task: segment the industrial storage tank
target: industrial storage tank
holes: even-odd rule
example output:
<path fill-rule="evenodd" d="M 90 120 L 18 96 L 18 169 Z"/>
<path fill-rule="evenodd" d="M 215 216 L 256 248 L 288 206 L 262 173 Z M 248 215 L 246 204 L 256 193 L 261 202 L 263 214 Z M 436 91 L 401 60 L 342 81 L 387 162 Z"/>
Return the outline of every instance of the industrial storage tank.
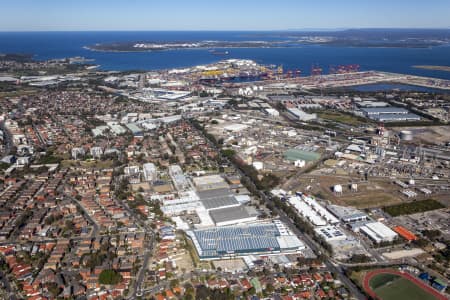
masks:
<path fill-rule="evenodd" d="M 343 191 L 342 185 L 335 185 L 333 188 L 334 192 L 337 193 L 342 193 Z"/>
<path fill-rule="evenodd" d="M 409 141 L 413 140 L 413 135 L 412 131 L 406 130 L 402 130 L 400 133 L 400 138 L 405 141 Z"/>

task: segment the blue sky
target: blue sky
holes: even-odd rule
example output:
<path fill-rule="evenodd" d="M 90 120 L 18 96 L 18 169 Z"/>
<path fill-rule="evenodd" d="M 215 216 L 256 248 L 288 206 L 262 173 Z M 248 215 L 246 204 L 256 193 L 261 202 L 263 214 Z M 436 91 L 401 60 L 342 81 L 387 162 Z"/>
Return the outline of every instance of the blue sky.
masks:
<path fill-rule="evenodd" d="M 83 30 L 275 30 L 325 28 L 410 27 L 433 28 L 450 28 L 450 0 L 238 0 L 120 0 L 0 0 L 0 31 Z"/>

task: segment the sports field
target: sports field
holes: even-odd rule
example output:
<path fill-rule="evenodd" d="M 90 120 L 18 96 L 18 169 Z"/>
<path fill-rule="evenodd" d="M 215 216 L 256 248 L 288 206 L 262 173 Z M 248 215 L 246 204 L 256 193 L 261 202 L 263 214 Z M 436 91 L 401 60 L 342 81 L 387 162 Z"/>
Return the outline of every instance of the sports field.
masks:
<path fill-rule="evenodd" d="M 445 297 L 421 281 L 407 273 L 403 273 L 395 270 L 384 269 L 382 270 L 377 270 L 369 272 L 364 278 L 364 288 L 369 295 L 373 298 L 384 300 L 437 300 L 446 299 Z"/>

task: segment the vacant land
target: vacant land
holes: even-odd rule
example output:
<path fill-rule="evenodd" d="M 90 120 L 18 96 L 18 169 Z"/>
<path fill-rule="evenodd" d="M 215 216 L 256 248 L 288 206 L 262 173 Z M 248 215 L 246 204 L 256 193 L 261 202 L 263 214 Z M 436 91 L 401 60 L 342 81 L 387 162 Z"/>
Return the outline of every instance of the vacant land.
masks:
<path fill-rule="evenodd" d="M 352 192 L 349 187 L 351 183 L 356 181 L 355 177 L 332 175 L 309 174 L 301 177 L 290 187 L 287 189 L 301 191 L 306 191 L 305 188 L 309 187 L 308 193 L 313 195 L 318 198 L 330 201 L 334 204 L 348 206 L 353 206 L 361 209 L 379 207 L 398 204 L 403 201 L 400 197 L 396 196 L 395 190 L 395 186 L 388 181 L 384 180 L 358 183 L 358 192 Z M 333 192 L 332 187 L 337 184 L 343 185 L 343 193 L 338 195 Z"/>
<path fill-rule="evenodd" d="M 370 121 L 363 118 L 359 117 L 349 114 L 336 111 L 317 111 L 317 114 L 319 118 L 344 124 L 349 125 L 357 126 L 369 123 Z"/>
<path fill-rule="evenodd" d="M 383 207 L 385 208 L 382 209 L 393 217 L 404 215 L 419 213 L 433 210 L 440 209 L 446 207 L 437 201 L 432 199 L 418 201 Z"/>
<path fill-rule="evenodd" d="M 246 266 L 245 262 L 241 259 L 228 259 L 226 260 L 222 260 L 214 261 L 213 264 L 216 269 L 220 268 L 225 271 L 229 272 L 233 272 L 245 270 Z"/>
<path fill-rule="evenodd" d="M 353 206 L 361 209 L 366 208 L 370 208 L 379 207 L 388 204 L 396 204 L 401 202 L 401 199 L 391 194 L 383 192 L 377 192 L 377 193 L 365 195 L 357 196 L 349 198 L 342 199 L 343 204 L 349 206 Z"/>

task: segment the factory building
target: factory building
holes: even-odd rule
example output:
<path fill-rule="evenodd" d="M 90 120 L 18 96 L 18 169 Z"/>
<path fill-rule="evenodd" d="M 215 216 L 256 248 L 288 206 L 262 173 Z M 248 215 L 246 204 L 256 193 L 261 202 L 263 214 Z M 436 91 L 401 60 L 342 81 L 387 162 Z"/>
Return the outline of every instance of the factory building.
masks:
<path fill-rule="evenodd" d="M 225 208 L 237 206 L 241 205 L 234 196 L 231 191 L 227 188 L 223 188 L 219 189 L 214 189 L 201 191 L 197 191 L 197 195 L 199 196 L 200 201 L 207 210 L 212 210 L 221 208 Z"/>
<path fill-rule="evenodd" d="M 109 128 L 108 126 L 103 125 L 101 126 L 97 126 L 96 128 L 92 129 L 92 133 L 94 137 L 102 136 Z"/>
<path fill-rule="evenodd" d="M 392 229 L 396 232 L 396 233 L 409 242 L 413 241 L 418 240 L 418 237 L 410 231 L 405 228 L 401 226 L 397 226 Z"/>
<path fill-rule="evenodd" d="M 211 218 L 216 226 L 225 226 L 245 223 L 254 222 L 257 220 L 258 214 L 254 208 L 240 205 L 241 206 L 235 206 L 231 207 L 212 210 L 209 213 Z"/>
<path fill-rule="evenodd" d="M 304 243 L 297 238 L 293 233 L 289 231 L 285 225 L 279 221 L 271 223 L 265 223 L 211 228 L 207 229 L 200 229 L 186 232 L 192 240 L 200 259 L 219 259 L 227 257 L 243 256 L 253 254 L 265 254 L 285 252 L 296 252 L 306 248 Z"/>
<path fill-rule="evenodd" d="M 119 124 L 115 122 L 108 122 L 107 125 L 110 129 L 113 134 L 118 135 L 124 134 L 126 133 L 126 129 Z"/>
<path fill-rule="evenodd" d="M 361 108 L 361 109 L 365 115 L 369 117 L 374 116 L 376 116 L 382 114 L 391 114 L 396 115 L 407 114 L 410 112 L 409 111 L 403 108 L 397 107 L 378 107 L 376 108 Z"/>
<path fill-rule="evenodd" d="M 132 133 L 134 137 L 143 137 L 143 130 L 135 124 L 134 123 L 130 123 L 125 125 Z"/>
<path fill-rule="evenodd" d="M 367 236 L 373 241 L 376 243 L 387 242 L 391 242 L 397 238 L 398 234 L 382 223 L 380 222 L 372 222 L 360 227 L 360 232 L 364 233 Z"/>
<path fill-rule="evenodd" d="M 212 175 L 197 177 L 192 179 L 194 185 L 198 191 L 208 190 L 212 189 L 216 189 L 227 188 L 229 184 L 227 184 L 222 176 L 215 174 L 217 175 Z"/>
<path fill-rule="evenodd" d="M 183 188 L 178 191 L 186 190 L 183 192 L 179 192 L 180 196 L 178 199 L 171 199 L 163 201 L 163 205 L 162 210 L 166 215 L 173 216 L 181 215 L 185 213 L 194 213 L 200 218 L 200 224 L 194 225 L 198 228 L 202 228 L 216 226 L 223 226 L 257 221 L 258 214 L 257 211 L 249 207 L 243 206 L 242 202 L 249 201 L 248 197 L 242 200 L 242 195 L 236 195 L 231 191 L 227 182 L 219 175 L 212 175 L 197 177 L 193 179 L 195 190 L 191 189 L 179 166 L 175 165 L 169 167 L 169 173 L 178 189 Z"/>
<path fill-rule="evenodd" d="M 351 207 L 347 207 L 335 205 L 328 205 L 327 208 L 331 213 L 343 222 L 346 223 L 355 223 L 363 221 L 367 221 L 369 218 L 366 214 L 359 210 Z"/>
<path fill-rule="evenodd" d="M 315 231 L 319 236 L 323 237 L 325 241 L 330 242 L 330 241 L 345 240 L 347 239 L 347 237 L 339 227 L 335 226 L 327 226 L 323 227 L 319 227 L 315 229 Z"/>
<path fill-rule="evenodd" d="M 289 203 L 297 210 L 300 215 L 311 223 L 315 226 L 337 225 L 340 221 L 312 198 L 304 195 L 298 195 L 289 198 Z"/>
<path fill-rule="evenodd" d="M 265 109 L 264 110 L 264 111 L 268 116 L 273 117 L 278 117 L 280 116 L 280 112 L 279 114 L 278 110 L 271 108 L 267 108 Z"/>
<path fill-rule="evenodd" d="M 295 108 L 289 108 L 287 109 L 289 113 L 289 114 L 300 121 L 309 121 L 317 119 L 317 115 L 315 114 L 310 114 L 303 111 L 299 109 Z"/>
<path fill-rule="evenodd" d="M 379 107 L 375 108 L 361 108 L 361 110 L 365 116 L 371 119 L 381 122 L 409 121 L 418 121 L 421 119 L 418 115 L 411 113 L 407 110 L 403 108 L 395 107 Z"/>

